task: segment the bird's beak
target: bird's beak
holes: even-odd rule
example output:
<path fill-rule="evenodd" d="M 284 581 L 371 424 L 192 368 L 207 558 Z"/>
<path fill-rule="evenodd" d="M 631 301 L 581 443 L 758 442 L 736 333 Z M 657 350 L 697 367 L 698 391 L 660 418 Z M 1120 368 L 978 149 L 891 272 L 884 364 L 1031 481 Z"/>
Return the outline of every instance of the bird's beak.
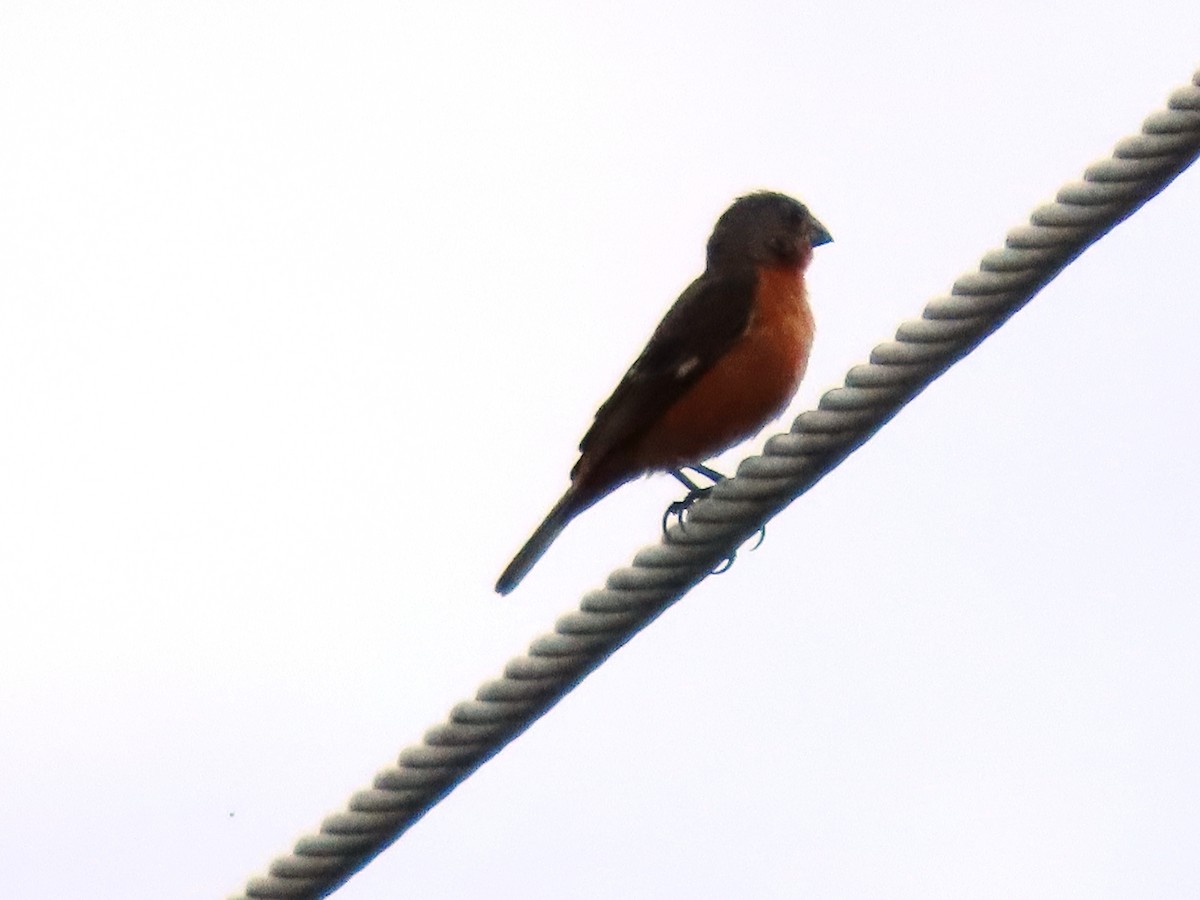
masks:
<path fill-rule="evenodd" d="M 815 218 L 811 218 L 812 232 L 811 246 L 816 247 L 833 242 L 833 238 L 827 229 Z"/>

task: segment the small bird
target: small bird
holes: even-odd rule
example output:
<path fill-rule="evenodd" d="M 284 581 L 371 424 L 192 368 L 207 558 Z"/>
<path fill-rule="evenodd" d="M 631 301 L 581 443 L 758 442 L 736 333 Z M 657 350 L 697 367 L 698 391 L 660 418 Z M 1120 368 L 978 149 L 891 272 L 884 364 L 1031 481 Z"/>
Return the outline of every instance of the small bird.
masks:
<path fill-rule="evenodd" d="M 689 467 L 711 478 L 720 476 L 703 466 L 704 460 L 757 433 L 789 404 L 805 372 L 815 331 L 803 278 L 814 248 L 833 240 L 825 227 L 799 201 L 780 193 L 762 191 L 738 198 L 719 218 L 707 243 L 705 271 L 683 291 L 652 334 L 648 344 L 598 411 L 579 447 L 581 455 L 570 473 L 571 485 L 498 579 L 495 590 L 503 596 L 513 591 L 571 520 L 617 488 L 646 473 L 671 472 L 696 491 L 680 470 Z"/>

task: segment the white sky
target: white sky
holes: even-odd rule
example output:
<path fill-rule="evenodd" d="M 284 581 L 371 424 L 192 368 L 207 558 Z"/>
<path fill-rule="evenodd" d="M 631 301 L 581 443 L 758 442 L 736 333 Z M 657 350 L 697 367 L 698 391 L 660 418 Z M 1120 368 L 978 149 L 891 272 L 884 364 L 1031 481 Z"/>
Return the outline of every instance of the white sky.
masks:
<path fill-rule="evenodd" d="M 517 593 L 502 601 L 490 592 L 497 573 L 564 486 L 578 438 L 665 308 L 698 271 L 712 221 L 735 195 L 764 186 L 800 195 L 836 235 L 811 269 L 819 342 L 793 414 L 808 406 L 1059 187 L 1141 123 L 1200 63 L 1200 8 L 1191 0 L 1124 7 L 1075 4 L 620 4 L 6 3 L 0 11 L 0 766 L 0 882 L 11 897 L 215 898 L 238 889 L 644 544 L 678 488 L 666 477 L 626 487 L 575 523 Z M 1191 171 L 1094 249 L 769 529 L 766 544 L 677 605 L 344 888 L 337 898 L 1183 897 L 1200 895 L 1200 483 L 1197 461 L 1199 171 Z"/>

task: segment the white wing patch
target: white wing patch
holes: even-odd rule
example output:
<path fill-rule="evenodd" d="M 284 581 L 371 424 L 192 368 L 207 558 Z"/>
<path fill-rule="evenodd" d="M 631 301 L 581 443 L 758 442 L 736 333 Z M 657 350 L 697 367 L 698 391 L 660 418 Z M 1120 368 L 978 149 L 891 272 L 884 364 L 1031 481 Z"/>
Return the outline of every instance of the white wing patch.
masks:
<path fill-rule="evenodd" d="M 681 379 L 685 378 L 699 366 L 701 357 L 693 356 L 676 367 L 674 374 L 675 379 Z"/>

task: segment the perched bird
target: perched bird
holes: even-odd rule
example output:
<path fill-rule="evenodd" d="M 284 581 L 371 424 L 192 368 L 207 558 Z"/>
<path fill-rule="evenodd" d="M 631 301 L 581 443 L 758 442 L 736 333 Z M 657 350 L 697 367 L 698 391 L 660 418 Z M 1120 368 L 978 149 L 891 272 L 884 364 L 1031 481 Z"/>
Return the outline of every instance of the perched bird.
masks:
<path fill-rule="evenodd" d="M 737 199 L 719 218 L 707 245 L 707 269 L 684 290 L 653 333 L 647 345 L 598 412 L 580 445 L 581 456 L 571 471 L 571 485 L 502 574 L 495 587 L 500 594 L 510 594 L 572 519 L 620 486 L 646 473 L 671 472 L 691 486 L 680 470 L 689 467 L 713 477 L 702 464 L 704 460 L 757 433 L 789 404 L 805 372 L 815 328 L 803 277 L 814 248 L 833 240 L 827 230 L 800 202 L 777 192 L 758 192 Z"/>

